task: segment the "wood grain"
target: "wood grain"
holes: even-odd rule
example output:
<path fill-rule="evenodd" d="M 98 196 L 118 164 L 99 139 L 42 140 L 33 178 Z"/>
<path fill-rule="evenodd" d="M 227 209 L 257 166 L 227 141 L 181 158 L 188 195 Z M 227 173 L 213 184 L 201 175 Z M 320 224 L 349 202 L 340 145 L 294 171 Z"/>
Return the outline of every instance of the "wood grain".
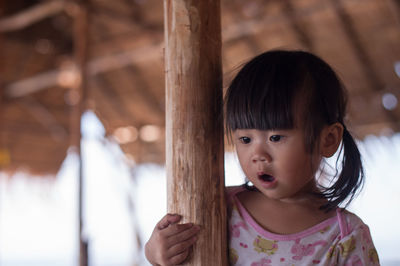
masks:
<path fill-rule="evenodd" d="M 186 265 L 227 265 L 227 256 L 226 211 L 224 195 L 223 141 L 221 43 L 220 8 L 219 1 L 212 0 L 200 1 L 178 0 L 164 0 L 165 22 L 165 59 L 166 81 L 166 154 L 168 193 L 168 212 L 182 214 L 184 222 L 192 222 L 200 225 L 202 229 L 192 256 Z"/>

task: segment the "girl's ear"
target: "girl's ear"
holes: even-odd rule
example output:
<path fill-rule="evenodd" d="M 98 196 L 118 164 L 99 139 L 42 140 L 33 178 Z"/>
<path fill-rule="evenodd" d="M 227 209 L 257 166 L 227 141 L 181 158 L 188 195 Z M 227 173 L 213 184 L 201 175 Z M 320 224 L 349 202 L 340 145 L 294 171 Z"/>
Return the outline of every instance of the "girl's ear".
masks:
<path fill-rule="evenodd" d="M 333 156 L 337 150 L 342 140 L 343 132 L 344 129 L 342 124 L 337 122 L 331 125 L 325 126 L 322 131 L 321 133 L 320 144 L 320 151 L 321 155 L 328 158 L 329 157 Z"/>

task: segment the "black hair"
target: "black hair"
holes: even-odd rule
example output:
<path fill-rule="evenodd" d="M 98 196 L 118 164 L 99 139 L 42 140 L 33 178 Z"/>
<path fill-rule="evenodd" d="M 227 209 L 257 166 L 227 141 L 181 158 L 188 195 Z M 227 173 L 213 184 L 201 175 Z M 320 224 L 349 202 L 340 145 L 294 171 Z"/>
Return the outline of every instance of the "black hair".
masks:
<path fill-rule="evenodd" d="M 304 122 L 305 140 L 306 150 L 311 154 L 315 148 L 317 140 L 324 126 L 340 122 L 344 128 L 341 150 L 342 154 L 341 172 L 334 176 L 331 185 L 327 187 L 320 184 L 320 192 L 315 195 L 326 199 L 327 203 L 320 208 L 329 211 L 345 201 L 347 206 L 362 186 L 364 178 L 363 168 L 360 153 L 354 140 L 344 124 L 344 118 L 346 111 L 347 97 L 346 90 L 333 70 L 328 64 L 318 57 L 308 52 L 275 50 L 262 53 L 251 60 L 241 69 L 228 87 L 225 97 L 225 126 L 228 136 L 237 129 L 257 129 L 261 130 L 280 129 L 292 129 L 297 127 L 295 117 L 297 111 L 301 110 L 301 118 Z M 299 109 L 296 104 L 300 98 L 302 105 Z"/>

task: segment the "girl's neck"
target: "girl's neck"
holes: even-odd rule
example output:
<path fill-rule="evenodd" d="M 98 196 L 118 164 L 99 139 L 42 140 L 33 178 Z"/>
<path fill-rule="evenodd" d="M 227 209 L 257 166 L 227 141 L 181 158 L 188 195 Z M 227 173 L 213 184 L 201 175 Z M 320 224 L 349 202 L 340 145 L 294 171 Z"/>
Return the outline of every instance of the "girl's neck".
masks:
<path fill-rule="evenodd" d="M 273 233 L 284 234 L 291 234 L 300 232 L 309 228 L 335 215 L 335 211 L 327 212 L 321 211 L 319 208 L 324 202 L 315 197 L 298 197 L 300 198 L 286 201 L 270 199 L 258 191 L 245 191 L 238 194 L 238 198 L 241 203 L 257 223 L 265 229 Z"/>
<path fill-rule="evenodd" d="M 270 205 L 274 206 L 275 204 L 277 208 L 284 208 L 282 209 L 291 208 L 303 208 L 313 210 L 319 210 L 320 206 L 324 205 L 327 201 L 324 199 L 318 198 L 315 193 L 311 192 L 306 192 L 297 194 L 287 198 L 277 199 L 273 199 L 269 198 L 265 195 L 259 191 L 255 191 L 257 195 L 254 195 L 254 199 L 263 205 L 266 204 L 266 206 Z"/>

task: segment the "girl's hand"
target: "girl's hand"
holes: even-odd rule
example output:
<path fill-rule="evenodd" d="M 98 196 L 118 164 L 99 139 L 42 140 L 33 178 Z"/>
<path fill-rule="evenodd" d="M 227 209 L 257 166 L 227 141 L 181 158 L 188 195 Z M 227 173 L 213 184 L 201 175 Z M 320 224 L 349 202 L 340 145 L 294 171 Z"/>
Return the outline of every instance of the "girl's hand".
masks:
<path fill-rule="evenodd" d="M 177 224 L 181 220 L 181 216 L 176 214 L 166 214 L 156 226 L 149 240 L 145 246 L 145 253 L 146 257 L 151 264 L 164 266 L 169 265 L 176 265 L 181 263 L 188 257 L 190 248 L 197 240 L 197 234 L 200 230 L 200 227 L 191 223 L 181 224 Z"/>

